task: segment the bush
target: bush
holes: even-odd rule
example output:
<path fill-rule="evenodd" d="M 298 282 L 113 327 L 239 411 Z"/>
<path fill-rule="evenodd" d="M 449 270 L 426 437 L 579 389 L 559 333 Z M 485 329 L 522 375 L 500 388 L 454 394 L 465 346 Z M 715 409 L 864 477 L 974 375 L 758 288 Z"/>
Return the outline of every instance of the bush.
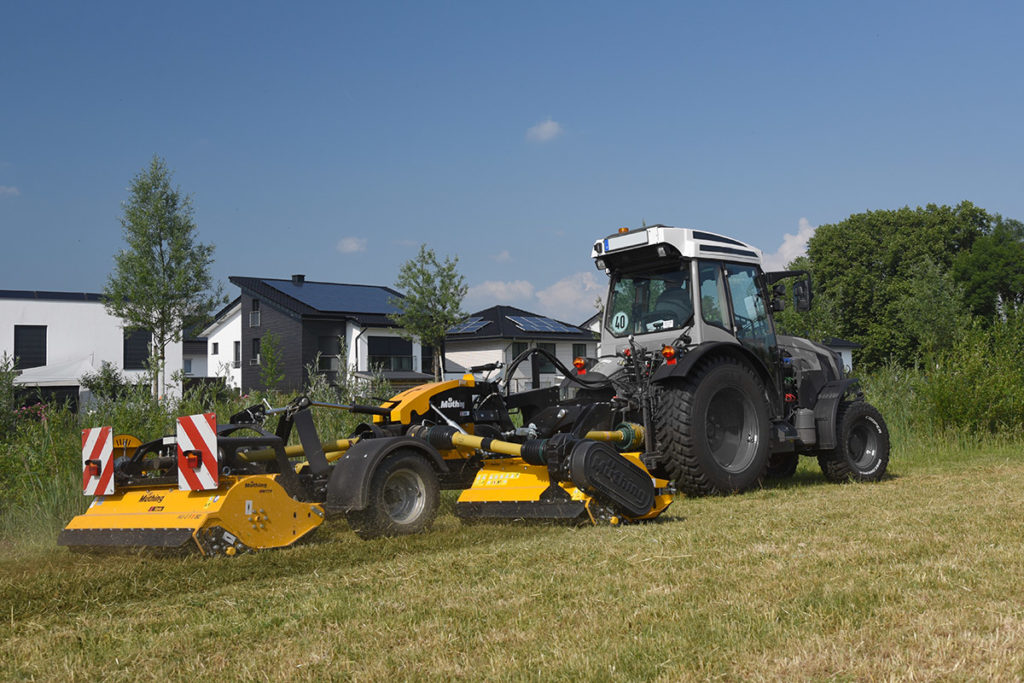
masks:
<path fill-rule="evenodd" d="M 14 432 L 17 406 L 16 401 L 16 394 L 14 382 L 17 373 L 14 369 L 14 358 L 5 352 L 0 357 L 0 444 L 8 441 Z"/>
<path fill-rule="evenodd" d="M 936 426 L 963 428 L 975 433 L 1019 432 L 1024 424 L 1024 332 L 1022 315 L 1014 313 L 988 327 L 978 322 L 948 351 L 940 355 L 928 367 L 927 378 L 920 389 Z"/>
<path fill-rule="evenodd" d="M 976 321 L 945 350 L 932 355 L 914 367 L 901 367 L 894 363 L 875 369 L 860 378 L 869 400 L 877 405 L 894 433 L 921 436 L 938 432 L 947 437 L 958 435 L 975 437 L 998 434 L 1014 437 L 1024 432 L 1024 317 L 1013 311 L 1006 318 L 989 325 Z"/>
<path fill-rule="evenodd" d="M 94 373 L 87 373 L 80 378 L 80 386 L 91 392 L 94 398 L 99 401 L 108 400 L 117 400 L 127 395 L 133 385 L 128 380 L 120 371 L 115 364 L 108 361 L 103 361 L 99 370 Z"/>

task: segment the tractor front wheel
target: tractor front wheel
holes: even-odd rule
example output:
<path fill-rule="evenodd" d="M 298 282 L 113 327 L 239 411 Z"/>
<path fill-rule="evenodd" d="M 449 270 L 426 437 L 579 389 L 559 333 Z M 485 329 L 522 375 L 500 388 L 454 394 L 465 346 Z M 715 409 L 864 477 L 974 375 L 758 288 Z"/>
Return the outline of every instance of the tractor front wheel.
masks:
<path fill-rule="evenodd" d="M 680 490 L 691 497 L 744 491 L 759 485 L 765 474 L 769 455 L 769 419 L 763 383 L 750 367 L 730 357 L 719 357 L 702 364 L 691 376 L 664 384 L 656 399 L 655 428 L 658 448 L 668 472 Z"/>
<path fill-rule="evenodd" d="M 889 459 L 890 445 L 889 433 L 885 422 L 878 410 L 865 401 L 842 402 L 838 409 L 836 422 L 838 426 L 836 448 L 818 455 L 819 464 L 825 477 L 832 482 L 859 481 L 877 481 L 884 476 Z"/>
<path fill-rule="evenodd" d="M 387 457 L 378 465 L 371 478 L 368 494 L 368 503 L 366 509 L 350 511 L 346 516 L 352 530 L 363 539 L 419 533 L 428 529 L 436 515 L 439 502 L 439 485 L 436 474 L 426 459 L 418 454 L 399 451 Z"/>

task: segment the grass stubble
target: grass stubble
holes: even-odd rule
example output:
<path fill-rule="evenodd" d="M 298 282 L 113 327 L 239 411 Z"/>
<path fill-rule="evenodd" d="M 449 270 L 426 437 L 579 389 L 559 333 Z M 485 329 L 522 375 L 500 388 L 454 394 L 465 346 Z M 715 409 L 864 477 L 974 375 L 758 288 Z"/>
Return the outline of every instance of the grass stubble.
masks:
<path fill-rule="evenodd" d="M 741 496 L 677 501 L 656 523 L 621 527 L 575 528 L 551 524 L 461 524 L 452 514 L 449 493 L 433 530 L 422 536 L 365 542 L 352 535 L 343 520 L 330 520 L 307 544 L 230 559 L 133 554 L 99 555 L 75 553 L 53 546 L 56 530 L 44 525 L 23 537 L 4 540 L 0 562 L 0 679 L 115 680 L 190 679 L 203 675 L 237 679 L 461 679 L 628 680 L 743 679 L 850 680 L 1018 679 L 1024 676 L 1024 571 L 1021 540 L 1024 529 L 1024 470 L 1018 442 L 954 443 L 938 437 L 896 445 L 891 477 L 875 485 L 827 485 L 813 461 L 805 458 L 793 480 Z"/>

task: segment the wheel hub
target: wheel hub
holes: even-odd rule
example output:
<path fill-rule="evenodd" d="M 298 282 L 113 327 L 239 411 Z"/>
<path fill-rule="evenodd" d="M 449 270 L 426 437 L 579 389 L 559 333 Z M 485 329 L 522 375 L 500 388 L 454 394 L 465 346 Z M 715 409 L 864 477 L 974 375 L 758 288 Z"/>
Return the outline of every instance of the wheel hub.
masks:
<path fill-rule="evenodd" d="M 747 468 L 757 453 L 758 437 L 756 430 L 756 418 L 754 406 L 750 399 L 735 389 L 727 387 L 717 392 L 709 402 L 705 420 L 705 437 L 709 451 L 716 462 L 726 471 L 739 472 Z"/>
<path fill-rule="evenodd" d="M 397 523 L 404 523 L 414 519 L 422 513 L 425 504 L 426 488 L 424 482 L 418 474 L 410 470 L 398 470 L 390 475 L 385 482 L 383 488 L 383 499 L 384 507 L 390 519 Z"/>

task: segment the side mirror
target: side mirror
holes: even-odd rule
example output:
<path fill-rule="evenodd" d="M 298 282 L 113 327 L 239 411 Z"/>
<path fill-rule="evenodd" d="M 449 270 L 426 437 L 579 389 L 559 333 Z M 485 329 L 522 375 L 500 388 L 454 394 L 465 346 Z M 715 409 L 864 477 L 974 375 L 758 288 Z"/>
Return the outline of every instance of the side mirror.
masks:
<path fill-rule="evenodd" d="M 795 311 L 803 312 L 810 311 L 812 296 L 809 276 L 808 278 L 798 280 L 793 284 L 794 302 Z"/>
<path fill-rule="evenodd" d="M 780 312 L 785 310 L 786 306 L 786 301 L 781 298 L 776 297 L 771 300 L 771 308 L 773 312 Z"/>

